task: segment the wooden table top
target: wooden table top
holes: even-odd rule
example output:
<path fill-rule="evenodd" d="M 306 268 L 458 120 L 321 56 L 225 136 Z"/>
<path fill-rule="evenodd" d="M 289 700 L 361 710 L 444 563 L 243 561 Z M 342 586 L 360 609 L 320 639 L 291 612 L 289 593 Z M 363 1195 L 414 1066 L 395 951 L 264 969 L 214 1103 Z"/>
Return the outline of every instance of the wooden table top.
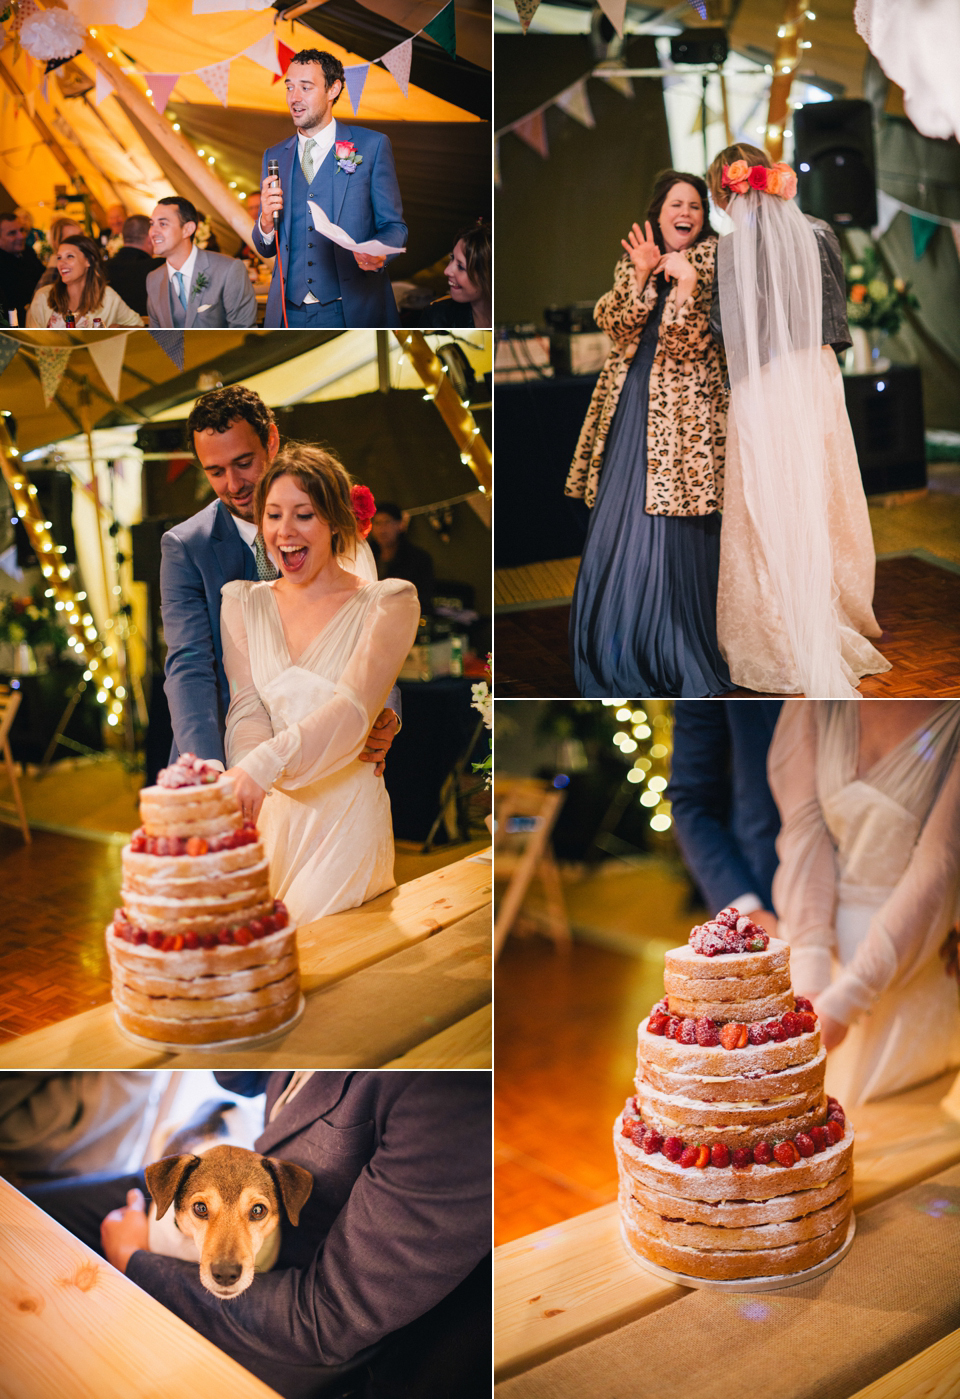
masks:
<path fill-rule="evenodd" d="M 5 1181 L 0 1178 L 0 1292 L 4 1315 L 0 1333 L 0 1389 L 6 1399 L 149 1399 L 156 1395 L 222 1394 L 234 1399 L 277 1399 L 276 1393 L 121 1274 Z"/>
<path fill-rule="evenodd" d="M 495 1249 L 495 1378 L 505 1379 L 686 1296 L 690 1289 L 658 1280 L 631 1261 L 620 1239 L 618 1206 L 613 1202 Z M 857 1108 L 850 1116 L 856 1131 L 854 1193 L 855 1208 L 864 1209 L 960 1162 L 960 1122 L 940 1105 L 956 1075 L 951 1074 L 913 1090 Z"/>
<path fill-rule="evenodd" d="M 419 877 L 357 908 L 328 916 L 298 929 L 297 937 L 306 1012 L 294 1029 L 260 1049 L 243 1051 L 192 1049 L 177 1054 L 139 1047 L 117 1029 L 112 1001 L 0 1046 L 0 1069 L 119 1069 L 264 1067 L 375 1068 L 427 1047 L 434 1038 L 448 1032 L 437 1048 L 437 1062 L 418 1066 L 449 1067 L 456 1063 L 457 1025 L 464 1023 L 463 1043 L 473 1063 L 478 1055 L 476 1013 L 491 1000 L 491 863 L 481 852 Z"/>

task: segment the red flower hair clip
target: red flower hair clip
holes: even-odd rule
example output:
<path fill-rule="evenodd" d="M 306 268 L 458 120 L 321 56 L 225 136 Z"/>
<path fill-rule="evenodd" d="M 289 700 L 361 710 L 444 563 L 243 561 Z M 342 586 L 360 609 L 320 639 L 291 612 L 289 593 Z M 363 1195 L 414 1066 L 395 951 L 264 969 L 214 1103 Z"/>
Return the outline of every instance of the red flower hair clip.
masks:
<path fill-rule="evenodd" d="M 745 160 L 741 159 L 723 167 L 721 185 L 738 194 L 745 194 L 751 189 L 776 195 L 786 200 L 794 197 L 797 186 L 796 173 L 784 162 L 778 162 L 771 167 L 760 165 L 749 166 Z"/>
<path fill-rule="evenodd" d="M 351 506 L 357 522 L 357 531 L 360 538 L 365 539 L 369 535 L 377 508 L 373 494 L 365 485 L 353 485 L 350 492 Z"/>

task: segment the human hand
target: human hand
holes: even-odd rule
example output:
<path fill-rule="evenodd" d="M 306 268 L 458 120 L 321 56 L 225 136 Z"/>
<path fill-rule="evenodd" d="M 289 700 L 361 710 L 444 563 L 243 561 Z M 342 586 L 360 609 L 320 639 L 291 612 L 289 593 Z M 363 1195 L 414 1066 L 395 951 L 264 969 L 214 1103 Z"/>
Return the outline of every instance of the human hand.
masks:
<path fill-rule="evenodd" d="M 635 221 L 626 240 L 621 240 L 622 245 L 630 257 L 637 277 L 641 284 L 645 282 L 652 271 L 657 267 L 662 255 L 653 235 L 651 225 L 648 220 L 643 231 Z"/>
<path fill-rule="evenodd" d="M 758 909 L 751 912 L 748 916 L 755 923 L 771 936 L 777 936 L 778 921 L 777 916 L 774 912 L 764 909 Z"/>
<path fill-rule="evenodd" d="M 363 270 L 378 270 L 384 266 L 386 259 L 385 255 L 377 256 L 365 253 L 355 251 L 353 255 L 358 266 Z"/>
<path fill-rule="evenodd" d="M 108 1214 L 101 1224 L 101 1243 L 106 1259 L 121 1272 L 125 1272 L 129 1260 L 133 1253 L 139 1250 L 149 1251 L 148 1228 L 144 1195 L 137 1187 L 128 1191 L 126 1207 L 115 1209 Z"/>
<path fill-rule="evenodd" d="M 674 251 L 663 254 L 658 263 L 657 271 L 663 273 L 667 278 L 676 280 L 679 288 L 686 284 L 689 291 L 696 283 L 696 272 L 692 265 L 687 259 L 682 251 Z"/>
<path fill-rule="evenodd" d="M 375 764 L 375 776 L 381 776 L 385 767 L 385 757 L 400 726 L 399 718 L 392 709 L 383 709 L 378 717 L 368 737 L 367 744 L 359 755 L 361 761 Z"/>
<path fill-rule="evenodd" d="M 827 1014 L 817 1011 L 822 1045 L 827 1052 L 837 1048 L 843 1041 L 848 1031 L 848 1027 Z"/>
<path fill-rule="evenodd" d="M 261 210 L 259 218 L 259 225 L 262 233 L 267 236 L 273 231 L 273 212 L 281 213 L 283 206 L 283 197 L 279 178 L 267 175 L 261 185 Z"/>
<path fill-rule="evenodd" d="M 238 766 L 228 769 L 226 775 L 233 779 L 235 793 L 239 802 L 244 822 L 255 823 L 259 815 L 266 791 L 247 774 L 245 770 Z"/>

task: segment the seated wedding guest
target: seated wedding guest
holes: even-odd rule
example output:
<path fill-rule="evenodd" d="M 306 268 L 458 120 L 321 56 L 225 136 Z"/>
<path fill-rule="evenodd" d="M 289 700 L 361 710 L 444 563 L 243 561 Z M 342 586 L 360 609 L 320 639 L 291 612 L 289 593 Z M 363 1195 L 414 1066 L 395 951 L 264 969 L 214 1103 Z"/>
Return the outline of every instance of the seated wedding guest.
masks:
<path fill-rule="evenodd" d="M 680 700 L 674 707 L 674 747 L 668 796 L 671 801 L 675 835 L 685 863 L 699 889 L 711 916 L 726 906 L 734 906 L 775 935 L 777 922 L 773 907 L 771 885 L 777 865 L 776 840 L 781 821 L 766 778 L 767 754 L 781 707 L 781 701 Z"/>
<path fill-rule="evenodd" d="M 44 232 L 35 226 L 32 211 L 26 206 L 17 206 L 15 211 L 18 218 L 23 225 L 26 233 L 25 246 L 36 250 L 37 245 L 44 242 Z"/>
<path fill-rule="evenodd" d="M 481 219 L 459 234 L 445 272 L 450 294 L 431 303 L 424 325 L 434 327 L 492 327 L 491 238 L 490 225 Z"/>
<path fill-rule="evenodd" d="M 69 216 L 61 216 L 51 221 L 48 237 L 48 243 L 51 250 L 46 260 L 45 270 L 37 284 L 37 290 L 42 287 L 51 285 L 57 278 L 56 255 L 61 243 L 66 237 L 82 235 L 84 231 L 81 225 Z"/>
<path fill-rule="evenodd" d="M 43 265 L 33 249 L 26 247 L 26 230 L 15 213 L 0 213 L 0 295 L 8 315 L 12 313 L 16 316 L 16 324 L 23 326 L 26 322 L 26 314 L 35 290 L 44 270 Z"/>
<path fill-rule="evenodd" d="M 120 1173 L 29 1188 L 30 1198 L 159 1302 L 287 1399 L 349 1393 L 429 1399 L 479 1399 L 490 1394 L 490 1075 L 476 1072 L 300 1072 L 218 1074 L 223 1089 L 248 1096 L 266 1092 L 264 1130 L 253 1146 L 258 1153 L 309 1170 L 316 1182 L 294 1228 L 283 1227 L 276 1266 L 257 1275 L 250 1289 L 222 1303 L 201 1285 L 197 1264 L 151 1252 L 143 1198 L 145 1175 Z M 356 1361 L 352 1386 L 333 1368 Z"/>
<path fill-rule="evenodd" d="M 418 594 L 422 614 L 427 615 L 432 609 L 434 582 L 434 563 L 429 553 L 410 542 L 407 536 L 409 520 L 395 502 L 377 502 L 371 532 L 371 546 L 376 560 L 378 577 L 403 579 L 414 584 Z"/>
<path fill-rule="evenodd" d="M 251 327 L 256 325 L 257 311 L 256 298 L 245 268 L 236 260 L 219 253 L 198 249 L 193 241 L 200 218 L 195 207 L 183 197 L 173 196 L 159 200 L 150 221 L 151 238 L 156 256 L 164 259 L 166 265 L 149 274 L 147 281 L 149 326 L 184 327 Z"/>
<path fill-rule="evenodd" d="M 76 1072 L 48 1073 L 11 1072 L 0 1074 L 0 1175 L 15 1184 L 78 1176 L 109 1169 L 129 1159 L 143 1133 L 144 1116 L 153 1087 L 153 1075 L 136 1072 Z"/>
<path fill-rule="evenodd" d="M 142 327 L 142 320 L 107 283 L 103 262 L 97 245 L 92 239 L 82 235 L 73 235 L 62 240 L 56 255 L 57 277 L 50 286 L 38 289 L 27 313 L 27 326 L 41 328 Z"/>
<path fill-rule="evenodd" d="M 790 944 L 792 981 L 796 992 L 813 1000 L 827 1054 L 826 1089 L 848 1109 L 869 1100 L 899 1092 L 960 1065 L 960 1005 L 957 982 L 944 954 L 960 908 L 960 703 L 927 701 L 795 701 L 785 702 L 769 752 L 769 781 L 783 819 L 773 897 L 780 919 L 778 934 Z"/>
<path fill-rule="evenodd" d="M 142 215 L 133 215 L 123 223 L 123 246 L 106 262 L 105 271 L 108 282 L 129 306 L 142 316 L 147 316 L 147 300 L 146 279 L 149 274 L 163 266 L 163 260 L 153 257 L 153 245 L 150 238 L 150 219 Z"/>
<path fill-rule="evenodd" d="M 106 208 L 106 227 L 100 229 L 98 240 L 101 247 L 104 251 L 104 256 L 108 256 L 107 247 L 121 238 L 124 223 L 128 216 L 126 208 L 123 204 L 118 203 Z"/>

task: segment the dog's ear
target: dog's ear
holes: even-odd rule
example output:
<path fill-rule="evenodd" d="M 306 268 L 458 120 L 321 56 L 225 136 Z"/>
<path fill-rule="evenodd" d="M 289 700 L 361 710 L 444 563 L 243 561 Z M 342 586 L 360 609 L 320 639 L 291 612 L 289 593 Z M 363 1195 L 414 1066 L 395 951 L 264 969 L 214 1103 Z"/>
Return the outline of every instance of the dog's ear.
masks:
<path fill-rule="evenodd" d="M 146 1184 L 156 1206 L 157 1218 L 162 1218 L 173 1201 L 179 1188 L 187 1173 L 200 1164 L 200 1158 L 194 1155 L 179 1155 L 164 1158 L 145 1167 Z"/>
<path fill-rule="evenodd" d="M 282 1159 L 263 1157 L 263 1164 L 273 1178 L 290 1221 L 294 1225 L 298 1225 L 300 1212 L 313 1190 L 314 1180 L 309 1171 L 293 1163 Z"/>

